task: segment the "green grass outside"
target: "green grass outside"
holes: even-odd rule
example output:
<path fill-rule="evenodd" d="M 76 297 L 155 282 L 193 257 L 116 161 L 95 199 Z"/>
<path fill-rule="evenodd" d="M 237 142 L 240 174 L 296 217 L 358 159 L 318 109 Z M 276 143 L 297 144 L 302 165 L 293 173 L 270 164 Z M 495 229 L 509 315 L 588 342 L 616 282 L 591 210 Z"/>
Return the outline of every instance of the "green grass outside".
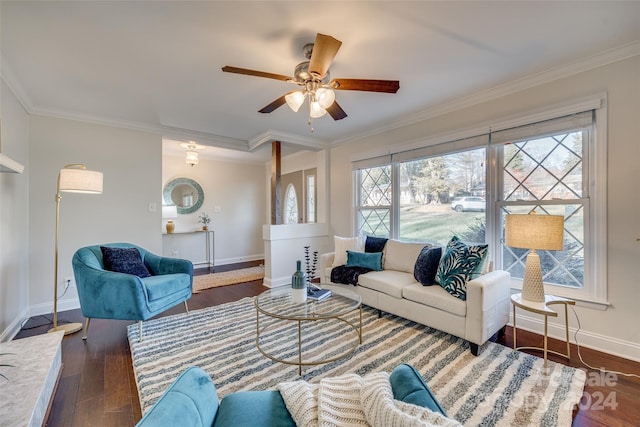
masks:
<path fill-rule="evenodd" d="M 461 236 L 469 232 L 470 228 L 485 218 L 485 212 L 457 212 L 451 209 L 449 204 L 441 205 L 414 205 L 401 207 L 400 214 L 400 238 L 403 240 L 437 243 L 441 245 L 445 245 L 453 235 Z"/>

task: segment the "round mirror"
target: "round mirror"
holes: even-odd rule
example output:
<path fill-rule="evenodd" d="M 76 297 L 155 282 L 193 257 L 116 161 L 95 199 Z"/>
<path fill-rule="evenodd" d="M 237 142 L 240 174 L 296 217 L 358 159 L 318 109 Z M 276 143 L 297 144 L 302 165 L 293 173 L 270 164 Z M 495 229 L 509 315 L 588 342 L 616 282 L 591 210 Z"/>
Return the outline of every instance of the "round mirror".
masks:
<path fill-rule="evenodd" d="M 204 200 L 204 194 L 201 186 L 194 180 L 187 178 L 176 178 L 167 183 L 163 190 L 163 198 L 165 204 L 174 205 L 177 207 L 177 214 L 188 214 L 196 212 L 202 205 Z"/>

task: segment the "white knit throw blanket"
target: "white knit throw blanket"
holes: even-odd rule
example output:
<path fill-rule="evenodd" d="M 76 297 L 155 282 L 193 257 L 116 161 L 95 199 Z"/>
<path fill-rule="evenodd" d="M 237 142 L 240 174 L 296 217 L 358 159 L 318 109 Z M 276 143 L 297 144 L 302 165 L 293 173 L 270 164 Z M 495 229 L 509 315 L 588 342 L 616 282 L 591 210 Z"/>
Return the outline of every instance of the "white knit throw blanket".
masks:
<path fill-rule="evenodd" d="M 381 372 L 367 375 L 363 377 L 353 374 L 319 380 L 320 384 L 310 384 L 304 381 L 281 383 L 277 387 L 281 394 L 286 406 L 297 426 L 312 427 L 323 427 L 334 426 L 338 427 L 357 426 L 388 427 L 407 427 L 430 426 L 461 427 L 461 423 L 426 408 L 394 400 L 388 373 Z"/>

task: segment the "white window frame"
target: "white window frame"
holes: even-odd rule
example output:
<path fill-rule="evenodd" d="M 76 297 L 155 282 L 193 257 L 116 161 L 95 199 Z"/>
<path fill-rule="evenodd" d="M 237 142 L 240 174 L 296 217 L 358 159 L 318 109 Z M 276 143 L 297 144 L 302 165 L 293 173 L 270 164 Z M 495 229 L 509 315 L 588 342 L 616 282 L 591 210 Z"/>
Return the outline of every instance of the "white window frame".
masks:
<path fill-rule="evenodd" d="M 447 146 L 447 141 L 453 141 L 450 152 L 460 151 L 455 142 L 471 136 L 548 120 L 588 110 L 595 110 L 595 130 L 589 133 L 588 148 L 585 161 L 588 177 L 586 182 L 589 199 L 588 209 L 584 212 L 585 228 L 585 266 L 583 287 L 575 288 L 545 284 L 546 292 L 580 301 L 582 305 L 604 310 L 608 306 L 607 259 L 607 124 L 607 93 L 602 93 L 512 117 L 484 126 L 412 142 L 403 146 L 391 147 L 386 155 L 365 156 L 350 159 L 354 162 L 354 172 L 361 168 L 390 164 L 392 168 L 392 197 L 390 229 L 391 238 L 397 238 L 399 226 L 398 222 L 399 198 L 399 163 L 396 158 L 407 158 L 407 153 L 440 144 Z M 488 147 L 487 152 L 487 166 L 486 189 L 487 193 L 486 240 L 492 250 L 492 259 L 496 260 L 496 269 L 501 267 L 501 257 L 498 257 L 502 234 L 498 202 L 501 168 L 496 167 L 496 151 Z M 354 200 L 359 200 L 359 173 L 354 173 Z M 511 288 L 519 291 L 522 286 L 522 279 L 511 279 Z M 354 205 L 354 231 L 358 226 L 358 208 Z"/>

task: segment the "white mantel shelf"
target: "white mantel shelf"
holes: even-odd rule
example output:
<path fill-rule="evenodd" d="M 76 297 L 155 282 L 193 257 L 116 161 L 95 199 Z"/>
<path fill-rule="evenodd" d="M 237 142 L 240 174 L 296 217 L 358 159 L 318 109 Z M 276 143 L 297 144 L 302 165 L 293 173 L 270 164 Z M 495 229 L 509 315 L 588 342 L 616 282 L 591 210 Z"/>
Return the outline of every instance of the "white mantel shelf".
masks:
<path fill-rule="evenodd" d="M 5 173 L 22 173 L 24 169 L 24 166 L 18 162 L 1 153 L 0 154 L 0 172 Z"/>

